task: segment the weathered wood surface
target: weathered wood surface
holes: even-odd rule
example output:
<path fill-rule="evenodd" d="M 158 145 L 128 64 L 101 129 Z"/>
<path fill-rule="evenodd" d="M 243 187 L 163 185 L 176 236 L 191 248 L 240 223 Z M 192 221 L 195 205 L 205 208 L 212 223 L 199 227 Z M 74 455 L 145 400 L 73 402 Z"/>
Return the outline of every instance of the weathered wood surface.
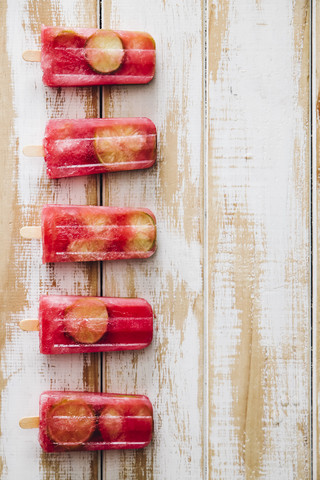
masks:
<path fill-rule="evenodd" d="M 158 132 L 158 163 L 148 171 L 115 174 L 104 177 L 104 201 L 106 205 L 148 207 L 156 214 L 158 229 L 158 248 L 156 254 L 148 260 L 104 263 L 104 292 L 108 295 L 141 296 L 150 302 L 156 312 L 154 341 L 144 352 L 105 354 L 104 378 L 106 391 L 122 391 L 148 394 L 154 405 L 155 417 L 155 433 L 153 443 L 143 451 L 109 452 L 104 455 L 105 478 L 110 479 L 190 479 L 203 478 L 203 439 L 202 418 L 203 396 L 203 326 L 202 235 L 203 230 L 202 107 L 202 53 L 202 1 L 191 1 L 178 3 L 174 0 L 164 2 L 141 0 L 137 3 L 130 0 L 115 0 L 104 3 L 103 27 L 148 31 L 155 37 L 157 51 L 156 77 L 148 86 L 104 88 L 104 116 L 146 116 L 155 122 Z"/>
<path fill-rule="evenodd" d="M 1 96 L 1 152 L 0 203 L 2 239 L 1 282 L 1 477 L 5 480 L 20 478 L 45 479 L 188 479 L 306 479 L 311 477 L 310 269 L 310 183 L 309 66 L 310 2 L 302 0 L 241 1 L 231 0 L 139 0 L 56 0 L 8 0 L 0 4 L 2 57 Z M 21 61 L 22 50 L 39 48 L 39 25 L 99 26 L 150 31 L 157 43 L 156 77 L 149 85 L 105 88 L 101 89 L 103 116 L 148 116 L 158 127 L 158 162 L 151 170 L 56 181 L 47 181 L 42 158 L 23 158 L 22 146 L 40 144 L 46 121 L 50 118 L 98 117 L 98 88 L 52 89 L 42 86 L 40 66 Z M 105 452 L 102 456 L 91 454 L 42 455 L 34 430 L 22 431 L 17 424 L 20 417 L 37 414 L 38 395 L 44 389 L 101 389 L 100 374 L 104 391 L 146 393 L 155 406 L 155 435 L 151 445 L 143 451 Z M 149 260 L 88 265 L 41 266 L 39 241 L 19 239 L 20 226 L 38 222 L 41 205 L 48 203 L 98 204 L 101 198 L 105 205 L 150 207 L 158 219 L 158 252 Z M 145 297 L 156 312 L 154 342 L 144 351 L 82 356 L 40 357 L 36 333 L 20 331 L 18 324 L 23 318 L 36 318 L 39 295 L 43 293 L 96 294 Z M 319 452 L 318 413 L 314 409 L 314 443 L 315 461 Z M 318 365 L 315 353 L 314 407 L 318 398 Z M 314 460 L 314 478 L 319 477 Z M 315 346 L 320 344 L 316 331 Z"/>
<path fill-rule="evenodd" d="M 246 0 L 242 1 L 209 1 L 209 136 L 209 330 L 209 391 L 210 429 L 209 472 L 212 479 L 268 478 L 279 479 L 310 478 L 311 471 L 310 428 L 310 181 L 309 68 L 310 2 L 289 0 L 262 2 Z"/>
<path fill-rule="evenodd" d="M 86 8 L 80 8 L 77 0 L 6 1 L 1 3 L 1 37 L 2 41 L 1 70 L 1 201 L 1 231 L 2 235 L 1 278 L 1 452 L 2 463 L 0 478 L 13 480 L 20 478 L 37 479 L 98 478 L 98 454 L 79 453 L 62 455 L 44 455 L 38 443 L 36 430 L 21 430 L 18 423 L 21 416 L 38 415 L 38 398 L 42 391 L 52 389 L 82 389 L 95 390 L 99 388 L 98 373 L 99 360 L 93 355 L 42 356 L 39 352 L 38 334 L 34 332 L 23 332 L 19 327 L 19 321 L 25 318 L 37 318 L 39 296 L 46 293 L 79 294 L 97 294 L 97 266 L 87 264 L 41 265 L 41 243 L 37 240 L 22 240 L 19 235 L 19 228 L 24 225 L 39 224 L 41 207 L 46 203 L 97 204 L 97 177 L 51 181 L 46 178 L 44 162 L 42 158 L 26 159 L 22 153 L 22 146 L 30 144 L 41 144 L 46 121 L 52 118 L 96 116 L 97 112 L 97 97 L 95 89 L 53 89 L 42 86 L 40 64 L 23 62 L 21 55 L 24 50 L 40 47 L 40 24 L 56 24 L 92 26 L 97 24 L 96 0 L 81 2 Z"/>

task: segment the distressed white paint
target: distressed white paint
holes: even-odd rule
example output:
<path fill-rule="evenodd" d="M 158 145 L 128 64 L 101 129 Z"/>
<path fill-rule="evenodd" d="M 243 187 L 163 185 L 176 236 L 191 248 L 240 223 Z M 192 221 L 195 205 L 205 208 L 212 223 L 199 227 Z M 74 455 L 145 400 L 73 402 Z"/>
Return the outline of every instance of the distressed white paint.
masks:
<path fill-rule="evenodd" d="M 211 135 L 211 148 L 209 152 L 210 210 L 217 224 L 210 229 L 217 232 L 217 241 L 211 243 L 212 253 L 210 288 L 211 292 L 210 321 L 212 336 L 210 394 L 213 410 L 210 429 L 211 455 L 210 464 L 212 478 L 226 479 L 259 478 L 299 479 L 305 461 L 304 479 L 309 477 L 309 419 L 310 384 L 309 355 L 310 288 L 308 183 L 308 144 L 307 105 L 301 101 L 301 94 L 308 96 L 308 91 L 301 92 L 301 77 L 307 75 L 306 69 L 302 71 L 302 43 L 295 45 L 295 30 L 301 27 L 295 23 L 294 12 L 306 8 L 305 2 L 282 1 L 260 2 L 252 0 L 230 2 L 210 1 L 214 16 L 227 5 L 228 15 L 221 50 L 217 55 L 218 72 L 216 80 L 209 75 L 209 124 Z M 260 453 L 256 444 L 245 443 L 246 437 L 239 434 L 239 423 L 255 415 L 247 404 L 240 412 L 243 418 L 235 418 L 237 403 L 237 380 L 232 372 L 238 363 L 245 365 L 245 356 L 249 358 L 249 375 L 254 366 L 250 365 L 250 358 L 257 349 L 261 352 L 261 378 L 248 378 L 247 402 L 258 381 L 262 381 L 263 407 Z M 242 313 L 237 306 L 234 270 L 241 268 L 250 275 L 242 281 L 253 291 L 251 318 L 252 335 L 259 339 L 248 346 L 253 350 L 240 353 L 240 335 L 244 335 Z M 247 237 L 252 250 L 251 264 L 246 263 L 249 257 L 239 258 L 236 233 L 248 227 Z M 246 460 L 257 447 L 256 471 Z M 237 215 L 242 216 L 238 224 L 233 222 Z M 212 58 L 216 44 L 210 46 Z"/>
<path fill-rule="evenodd" d="M 38 401 L 40 392 L 50 389 L 83 389 L 83 373 L 84 359 L 81 355 L 49 356 L 40 355 L 38 335 L 25 333 L 19 327 L 19 320 L 30 317 L 37 318 L 39 296 L 44 293 L 89 294 L 87 266 L 79 265 L 59 265 L 55 267 L 41 265 L 41 249 L 39 241 L 14 238 L 13 242 L 16 262 L 20 269 L 20 276 L 16 282 L 23 282 L 25 296 L 22 309 L 17 316 L 9 316 L 7 325 L 8 337 L 13 339 L 2 352 L 1 361 L 2 370 L 7 383 L 1 397 L 1 412 L 2 454 L 4 461 L 3 480 L 23 478 L 37 479 L 52 478 L 59 472 L 59 478 L 89 478 L 91 474 L 90 462 L 93 458 L 91 454 L 80 453 L 52 456 L 52 470 L 43 471 L 40 462 L 43 458 L 35 430 L 23 431 L 18 424 L 20 417 L 38 414 Z M 44 87 L 42 83 L 40 64 L 25 63 L 20 56 L 26 48 L 40 47 L 40 23 L 46 19 L 40 19 L 38 35 L 33 33 L 27 0 L 12 1 L 7 0 L 7 17 L 3 19 L 7 28 L 7 52 L 11 67 L 11 76 L 8 80 L 12 83 L 14 116 L 13 135 L 8 141 L 14 146 L 19 141 L 19 164 L 17 178 L 13 178 L 18 192 L 18 204 L 22 209 L 21 226 L 29 224 L 31 212 L 36 212 L 35 219 L 40 220 L 41 206 L 46 203 L 86 203 L 86 177 L 73 180 L 50 181 L 46 179 L 43 159 L 26 159 L 22 153 L 22 146 L 34 143 L 41 143 L 46 122 L 52 117 L 85 117 L 85 98 L 79 95 L 80 90 L 71 89 L 60 92 L 60 105 L 56 104 L 57 90 Z M 88 15 L 83 1 L 57 1 L 47 2 L 47 11 L 53 10 L 53 24 L 59 19 L 67 25 L 76 24 L 80 26 L 91 25 L 96 21 L 95 11 Z M 85 357 L 89 364 L 91 357 Z"/>
<path fill-rule="evenodd" d="M 105 116 L 147 116 L 153 120 L 158 130 L 159 152 L 157 165 L 148 171 L 107 177 L 105 187 L 111 205 L 146 206 L 156 213 L 158 229 L 158 249 L 155 255 L 146 262 L 130 262 L 129 267 L 134 283 L 135 294 L 146 298 L 153 306 L 156 313 L 154 340 L 145 352 L 105 355 L 106 390 L 134 391 L 148 394 L 154 405 L 155 433 L 152 445 L 143 456 L 147 470 L 143 473 L 138 469 L 142 456 L 130 451 L 120 457 L 115 452 L 105 454 L 105 475 L 108 480 L 129 478 L 180 479 L 203 479 L 203 444 L 202 411 L 203 391 L 201 379 L 203 366 L 202 349 L 202 294 L 203 290 L 202 245 L 199 237 L 202 226 L 202 67 L 202 1 L 177 2 L 173 0 L 157 1 L 142 0 L 138 3 L 127 0 L 110 1 L 111 17 L 105 12 L 105 27 L 148 31 L 156 40 L 156 78 L 147 86 L 112 89 L 110 108 L 105 108 Z M 132 285 L 127 279 L 129 271 L 123 264 L 105 264 L 105 294 L 132 295 Z M 188 205 L 197 207 L 198 217 L 190 217 Z M 174 138 L 177 144 L 177 156 L 172 150 Z M 186 238 L 185 230 L 190 225 L 190 238 Z M 186 164 L 190 177 L 184 175 Z M 181 302 L 187 305 L 186 311 L 181 308 Z M 187 192 L 192 192 L 191 202 Z M 122 370 L 114 375 L 120 365 Z M 104 94 L 109 99 L 109 90 Z M 171 170 L 173 174 L 172 179 L 168 174 Z M 194 307 L 198 301 L 198 310 Z"/>

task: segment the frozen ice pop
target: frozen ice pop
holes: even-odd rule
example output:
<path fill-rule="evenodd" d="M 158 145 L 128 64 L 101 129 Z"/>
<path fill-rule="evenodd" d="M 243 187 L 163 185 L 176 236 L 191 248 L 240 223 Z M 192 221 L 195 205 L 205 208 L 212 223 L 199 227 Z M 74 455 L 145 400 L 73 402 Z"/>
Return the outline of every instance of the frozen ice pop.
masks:
<path fill-rule="evenodd" d="M 112 30 L 105 30 L 89 28 L 69 28 L 42 26 L 41 33 L 41 64 L 43 72 L 43 82 L 49 86 L 74 86 L 97 85 L 128 84 L 146 84 L 153 78 L 155 69 L 155 43 L 152 37 L 147 33 L 143 32 Z M 31 61 L 38 60 L 35 56 L 25 55 L 35 52 L 25 52 L 24 58 Z"/>
<path fill-rule="evenodd" d="M 40 352 L 46 354 L 80 353 L 95 352 L 103 352 L 121 350 L 135 350 L 145 348 L 151 343 L 153 334 L 153 312 L 151 306 L 146 300 L 138 298 L 116 298 L 72 296 L 41 296 L 39 307 L 39 320 L 21 320 L 20 325 L 23 330 L 39 330 Z"/>
<path fill-rule="evenodd" d="M 41 232 L 39 236 L 39 227 L 23 227 L 20 234 L 26 238 L 33 238 L 42 237 L 43 257 L 43 263 L 54 262 L 89 261 L 97 261 L 138 258 L 149 258 L 156 250 L 156 219 L 149 209 L 62 205 L 45 205 L 42 211 Z"/>
<path fill-rule="evenodd" d="M 153 409 L 150 401 L 145 395 L 125 395 L 101 393 L 48 391 L 41 394 L 39 405 L 39 417 L 24 418 L 20 420 L 20 427 L 25 428 L 34 428 L 39 427 L 39 441 L 42 448 L 45 452 L 59 452 L 81 450 L 133 449 L 145 447 L 150 443 L 152 437 L 153 423 Z"/>
<path fill-rule="evenodd" d="M 108 118 L 106 119 L 54 120 L 50 120 L 47 125 L 42 150 L 41 146 L 36 153 L 33 146 L 24 148 L 24 154 L 34 156 L 44 156 L 47 168 L 47 175 L 51 178 L 69 177 L 125 170 L 141 169 L 151 167 L 156 159 L 156 128 L 152 121 L 146 118 Z"/>

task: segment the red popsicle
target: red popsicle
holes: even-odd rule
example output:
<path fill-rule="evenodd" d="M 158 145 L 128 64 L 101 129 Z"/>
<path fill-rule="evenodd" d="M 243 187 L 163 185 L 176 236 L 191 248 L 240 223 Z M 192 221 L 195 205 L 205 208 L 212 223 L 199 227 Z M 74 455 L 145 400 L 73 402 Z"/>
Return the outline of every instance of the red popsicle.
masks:
<path fill-rule="evenodd" d="M 152 406 L 148 398 L 142 395 L 125 395 L 101 393 L 48 391 L 41 393 L 39 405 L 39 417 L 24 418 L 20 420 L 20 427 L 25 428 L 39 427 L 39 442 L 45 452 L 60 452 L 80 450 L 136 449 L 146 447 L 150 442 L 152 437 L 153 423 L 153 411 Z"/>
<path fill-rule="evenodd" d="M 156 128 L 152 121 L 146 118 L 109 118 L 104 119 L 58 120 L 50 120 L 47 124 L 44 141 L 44 155 L 47 166 L 47 173 L 50 178 L 59 178 L 118 171 L 139 169 L 151 167 L 156 159 Z"/>
<path fill-rule="evenodd" d="M 155 218 L 151 211 L 147 209 L 62 205 L 45 205 L 42 211 L 42 225 L 43 263 L 52 262 L 87 261 L 96 261 L 137 258 L 148 258 L 154 253 L 156 246 L 156 231 Z"/>
<path fill-rule="evenodd" d="M 153 334 L 153 311 L 148 302 L 139 298 L 115 298 L 71 296 L 41 296 L 39 310 L 39 320 L 25 320 L 20 323 L 22 329 L 29 330 L 39 330 L 40 352 L 46 354 L 80 353 L 93 352 L 103 352 L 119 350 L 135 350 L 145 348 L 151 343 Z M 33 328 L 29 327 L 33 321 Z"/>
<path fill-rule="evenodd" d="M 146 84 L 153 78 L 155 70 L 155 42 L 149 34 L 144 32 L 132 32 L 116 30 L 102 30 L 90 28 L 67 28 L 42 26 L 41 33 L 42 46 L 41 51 L 41 64 L 43 72 L 43 82 L 49 86 L 73 86 L 96 85 L 129 84 Z"/>

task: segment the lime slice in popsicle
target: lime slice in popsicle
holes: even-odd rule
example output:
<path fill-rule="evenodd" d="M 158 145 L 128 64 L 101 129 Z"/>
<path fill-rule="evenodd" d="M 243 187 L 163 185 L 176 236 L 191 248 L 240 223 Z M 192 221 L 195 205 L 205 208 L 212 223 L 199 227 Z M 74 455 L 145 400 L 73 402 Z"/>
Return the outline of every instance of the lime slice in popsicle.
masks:
<path fill-rule="evenodd" d="M 86 403 L 79 400 L 65 399 L 52 407 L 47 414 L 47 430 L 50 437 L 53 442 L 70 447 L 74 447 L 86 442 L 91 436 L 95 428 L 95 416 L 91 408 Z"/>
<path fill-rule="evenodd" d="M 87 239 L 77 239 L 69 243 L 67 250 L 72 256 L 75 259 L 83 257 L 83 254 L 101 252 L 106 251 L 107 247 L 107 242 L 102 239 Z"/>
<path fill-rule="evenodd" d="M 122 42 L 118 34 L 112 31 L 104 30 L 99 30 L 89 37 L 85 46 L 85 53 L 87 61 L 93 70 L 99 73 L 104 74 L 110 73 L 116 71 L 121 66 L 124 56 L 124 51 Z"/>
<path fill-rule="evenodd" d="M 93 230 L 98 231 L 102 228 L 108 226 L 112 225 L 112 218 L 108 215 L 106 213 L 94 212 L 86 212 L 83 216 L 82 220 L 84 224 L 90 226 Z"/>
<path fill-rule="evenodd" d="M 132 126 L 128 125 L 115 125 L 110 127 L 98 128 L 95 133 L 94 147 L 97 157 L 102 164 L 109 164 L 122 163 L 134 161 L 137 153 L 142 150 L 146 143 L 146 138 L 139 130 Z"/>
<path fill-rule="evenodd" d="M 108 324 L 108 313 L 105 305 L 101 300 L 94 298 L 87 298 L 85 299 L 80 299 L 65 309 L 64 325 L 67 332 L 73 339 L 80 343 L 92 344 L 100 340 L 107 330 Z"/>
<path fill-rule="evenodd" d="M 152 217 L 148 214 L 144 212 L 136 212 L 130 216 L 130 224 L 133 228 L 133 234 L 128 240 L 126 244 L 126 250 L 129 251 L 144 252 L 148 251 L 152 249 L 155 243 L 156 237 L 156 230 L 155 223 Z"/>
<path fill-rule="evenodd" d="M 106 406 L 101 413 L 99 420 L 99 429 L 105 441 L 111 441 L 120 440 L 120 437 L 123 432 L 124 418 L 122 413 L 119 408 L 117 408 L 114 406 Z"/>

